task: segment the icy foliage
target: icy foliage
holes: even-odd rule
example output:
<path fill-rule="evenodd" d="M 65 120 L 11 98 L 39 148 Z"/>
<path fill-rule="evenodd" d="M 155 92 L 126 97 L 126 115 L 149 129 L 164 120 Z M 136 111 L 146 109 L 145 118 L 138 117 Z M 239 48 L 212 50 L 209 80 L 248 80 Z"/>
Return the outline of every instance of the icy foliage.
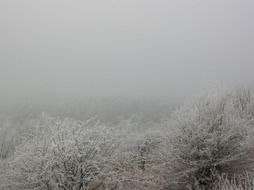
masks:
<path fill-rule="evenodd" d="M 1 124 L 0 133 L 0 189 L 12 190 L 23 189 L 30 190 L 34 189 L 49 190 L 180 190 L 253 190 L 254 178 L 254 93 L 248 89 L 241 89 L 230 92 L 224 93 L 213 92 L 197 98 L 181 107 L 165 120 L 164 118 L 158 122 L 143 122 L 135 116 L 130 119 L 122 120 L 115 124 L 103 124 L 94 119 L 83 121 L 68 118 L 62 119 L 43 115 L 40 119 L 30 121 L 24 121 L 20 129 L 15 124 L 14 128 L 8 127 L 14 122 Z"/>
<path fill-rule="evenodd" d="M 174 184 L 174 188 L 181 189 L 210 189 L 217 181 L 220 176 L 225 173 L 229 176 L 253 170 L 254 153 L 253 140 L 253 128 L 252 119 L 245 114 L 246 109 L 253 105 L 253 101 L 251 102 L 250 94 L 244 91 L 240 94 L 219 95 L 215 93 L 202 97 L 183 107 L 178 111 L 174 115 L 172 126 L 174 127 L 175 133 L 169 142 L 168 159 L 167 163 L 165 163 L 165 167 L 168 178 Z"/>
<path fill-rule="evenodd" d="M 62 121 L 55 118 L 45 118 L 33 133 L 32 137 L 18 147 L 11 161 L 11 169 L 9 173 L 10 186 L 15 189 L 76 189 L 90 189 L 101 186 L 104 186 L 105 180 L 109 177 L 107 172 L 108 168 L 108 161 L 118 145 L 111 135 L 109 131 L 102 126 L 101 126 L 99 130 L 92 129 L 98 127 L 90 121 L 86 122 L 82 122 L 69 119 L 66 119 Z"/>

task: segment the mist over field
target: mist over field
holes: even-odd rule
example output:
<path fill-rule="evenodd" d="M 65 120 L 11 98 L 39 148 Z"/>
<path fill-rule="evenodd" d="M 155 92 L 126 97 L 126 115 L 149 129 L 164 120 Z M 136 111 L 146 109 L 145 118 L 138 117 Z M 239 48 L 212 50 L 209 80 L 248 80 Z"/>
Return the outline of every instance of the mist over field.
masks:
<path fill-rule="evenodd" d="M 211 1 L 197 0 L 47 0 L 40 1 L 29 0 L 0 0 L 0 190 L 188 190 L 254 190 L 254 30 L 254 0 L 215 0 Z"/>
<path fill-rule="evenodd" d="M 0 35 L 0 73 L 1 99 L 12 101 L 23 98 L 45 99 L 74 98 L 111 96 L 116 97 L 186 97 L 208 86 L 224 85 L 229 86 L 252 84 L 254 79 L 253 71 L 254 67 L 253 60 L 254 38 L 253 13 L 254 1 L 248 0 L 243 2 L 235 0 L 209 1 L 194 0 L 195 1 L 133 0 L 82 1 L 52 0 L 37 1 L 29 0 L 22 1 L 4 0 L 0 2 L 0 22 L 1 26 Z"/>

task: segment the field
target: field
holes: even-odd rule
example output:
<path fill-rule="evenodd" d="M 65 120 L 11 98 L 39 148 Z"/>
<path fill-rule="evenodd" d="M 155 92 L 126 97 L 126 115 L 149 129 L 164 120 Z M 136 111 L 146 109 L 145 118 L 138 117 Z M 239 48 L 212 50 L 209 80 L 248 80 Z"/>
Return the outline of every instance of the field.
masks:
<path fill-rule="evenodd" d="M 242 88 L 229 91 L 212 91 L 194 98 L 186 103 L 166 100 L 146 100 L 116 99 L 90 100 L 86 102 L 76 102 L 61 104 L 3 105 L 0 110 L 0 190 L 34 189 L 47 190 L 153 190 L 243 190 L 254 189 L 254 92 L 250 89 Z"/>

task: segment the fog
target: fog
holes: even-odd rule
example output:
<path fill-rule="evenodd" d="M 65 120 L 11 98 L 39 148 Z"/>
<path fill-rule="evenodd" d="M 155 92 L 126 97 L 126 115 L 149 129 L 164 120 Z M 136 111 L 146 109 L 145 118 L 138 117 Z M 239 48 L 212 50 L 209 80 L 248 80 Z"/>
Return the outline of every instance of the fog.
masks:
<path fill-rule="evenodd" d="M 251 85 L 254 81 L 254 10 L 254 1 L 224 0 L 207 1 L 201 0 L 129 0 L 75 0 L 71 1 L 63 0 L 45 0 L 41 1 L 27 0 L 0 0 L 0 101 L 14 101 L 25 98 L 46 99 L 54 98 L 113 97 L 186 97 L 204 88 L 218 85 L 233 86 L 242 84 Z"/>

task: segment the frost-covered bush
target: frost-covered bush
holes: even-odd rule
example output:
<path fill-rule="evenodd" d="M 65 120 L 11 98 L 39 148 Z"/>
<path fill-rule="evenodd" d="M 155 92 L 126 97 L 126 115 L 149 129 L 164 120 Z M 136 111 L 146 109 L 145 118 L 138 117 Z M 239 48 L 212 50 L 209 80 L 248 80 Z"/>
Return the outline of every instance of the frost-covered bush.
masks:
<path fill-rule="evenodd" d="M 158 189 L 157 177 L 153 171 L 153 167 L 156 163 L 160 145 L 161 140 L 160 135 L 160 130 L 159 126 L 154 126 L 152 128 L 146 126 L 145 130 L 143 127 L 132 121 L 122 122 L 123 123 L 116 127 L 120 130 L 116 133 L 121 134 L 120 138 L 122 143 L 116 151 L 115 158 L 112 163 L 112 170 L 114 174 L 115 189 L 120 190 L 151 190 Z"/>
<path fill-rule="evenodd" d="M 105 126 L 92 119 L 86 122 L 69 119 L 60 120 L 56 118 L 44 117 L 41 121 L 29 134 L 24 137 L 21 144 L 17 146 L 14 155 L 10 158 L 6 160 L 8 167 L 0 176 L 1 180 L 0 189 L 82 189 L 95 190 L 99 189 L 122 190 L 143 190 L 148 190 L 156 189 L 155 177 L 151 168 L 155 164 L 159 149 L 160 141 L 160 129 L 155 130 L 151 130 L 152 125 L 144 128 L 140 128 L 139 124 L 134 121 L 128 120 L 123 121 L 117 125 L 111 126 Z"/>
<path fill-rule="evenodd" d="M 173 137 L 171 137 L 168 143 L 169 150 L 165 160 L 164 169 L 171 188 L 181 189 L 210 189 L 217 182 L 219 177 L 225 173 L 229 176 L 253 170 L 254 155 L 253 128 L 249 121 L 241 117 L 246 107 L 251 104 L 248 93 L 243 95 L 246 99 L 239 101 L 240 105 L 236 108 L 236 100 L 234 96 L 230 95 L 221 95 L 214 93 L 198 99 L 184 106 L 173 115 L 172 125 L 175 132 Z"/>
<path fill-rule="evenodd" d="M 82 189 L 92 189 L 96 190 L 101 188 L 105 189 L 107 185 L 107 179 L 111 177 L 108 162 L 110 160 L 113 153 L 118 145 L 111 135 L 110 130 L 98 125 L 92 121 L 82 122 L 69 119 L 60 120 L 56 118 L 45 118 L 39 126 L 34 130 L 33 135 L 17 148 L 12 160 L 10 162 L 10 168 L 7 175 L 9 180 L 5 187 L 12 189 L 60 189 L 58 190 L 67 189 L 79 190 Z"/>

